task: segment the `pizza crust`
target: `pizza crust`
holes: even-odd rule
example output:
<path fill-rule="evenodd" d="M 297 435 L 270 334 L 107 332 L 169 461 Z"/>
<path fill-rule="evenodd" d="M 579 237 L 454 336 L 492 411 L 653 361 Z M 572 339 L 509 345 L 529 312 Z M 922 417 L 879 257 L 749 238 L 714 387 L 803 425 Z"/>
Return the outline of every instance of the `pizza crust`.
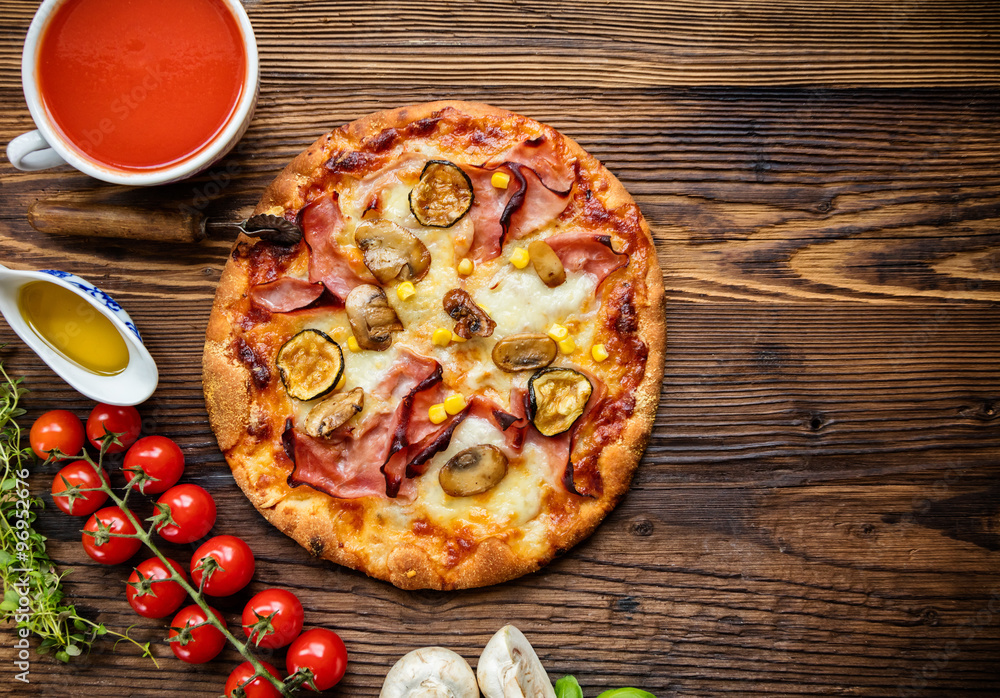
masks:
<path fill-rule="evenodd" d="M 232 349 L 233 328 L 224 310 L 246 296 L 251 283 L 246 273 L 230 260 L 221 278 L 207 332 L 203 363 L 203 383 L 210 422 L 240 488 L 266 519 L 315 555 L 388 581 L 401 589 L 441 589 L 468 588 L 498 583 L 535 571 L 591 534 L 627 491 L 643 453 L 655 418 L 662 378 L 665 347 L 664 296 L 662 278 L 649 229 L 636 208 L 643 235 L 649 242 L 646 277 L 634 285 L 638 293 L 634 300 L 638 332 L 648 349 L 645 373 L 635 392 L 635 407 L 616 441 L 604 447 L 597 462 L 605 487 L 601 498 L 584 498 L 570 525 L 551 532 L 530 557 L 518 553 L 509 541 L 495 536 L 476 542 L 475 548 L 453 567 L 445 568 L 420 545 L 406 541 L 367 540 L 357 545 L 357 540 L 376 528 L 377 504 L 337 499 L 307 487 L 291 488 L 284 473 L 259 452 L 250 456 L 244 446 L 249 428 L 253 429 L 251 373 Z M 371 114 L 325 135 L 289 163 L 266 190 L 254 213 L 281 213 L 305 207 L 311 184 L 333 151 L 350 147 L 387 128 L 399 128 L 449 109 L 477 118 L 490 118 L 532 127 L 543 133 L 556 133 L 548 127 L 489 105 L 452 101 L 442 101 Z M 575 142 L 563 135 L 569 150 L 591 181 L 598 181 L 598 197 L 608 210 L 635 204 L 620 182 Z M 242 234 L 235 245 L 255 243 Z"/>

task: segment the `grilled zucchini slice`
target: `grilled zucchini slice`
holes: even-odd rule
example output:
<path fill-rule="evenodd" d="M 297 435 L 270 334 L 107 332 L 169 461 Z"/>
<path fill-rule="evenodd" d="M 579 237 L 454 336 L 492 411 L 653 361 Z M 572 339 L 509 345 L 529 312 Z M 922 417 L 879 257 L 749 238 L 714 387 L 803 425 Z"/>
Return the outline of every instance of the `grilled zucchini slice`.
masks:
<path fill-rule="evenodd" d="M 539 432 L 545 436 L 555 436 L 568 430 L 583 413 L 593 391 L 593 387 L 589 379 L 580 372 L 566 368 L 545 368 L 536 372 L 529 381 L 529 398 L 530 418 Z"/>
<path fill-rule="evenodd" d="M 332 391 L 339 381 L 344 369 L 344 361 L 342 349 L 336 342 L 323 332 L 315 329 L 307 329 L 299 332 L 281 346 L 277 354 L 276 361 L 282 382 L 288 395 L 295 399 L 305 401 L 315 399 Z"/>
<path fill-rule="evenodd" d="M 467 213 L 472 205 L 474 197 L 471 180 L 463 170 L 452 162 L 441 160 L 432 160 L 427 162 L 422 171 L 419 182 L 411 190 L 409 197 L 410 210 L 422 226 L 445 228 L 451 227 Z"/>

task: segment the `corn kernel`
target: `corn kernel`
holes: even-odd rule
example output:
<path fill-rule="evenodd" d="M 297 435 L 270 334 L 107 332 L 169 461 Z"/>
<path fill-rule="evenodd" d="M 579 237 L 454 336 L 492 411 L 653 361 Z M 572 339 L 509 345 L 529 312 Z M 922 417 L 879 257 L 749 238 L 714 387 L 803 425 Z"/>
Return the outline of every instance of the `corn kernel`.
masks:
<path fill-rule="evenodd" d="M 593 359 L 597 362 L 602 362 L 609 357 L 608 351 L 603 343 L 592 345 L 591 354 Z"/>
<path fill-rule="evenodd" d="M 355 336 L 353 335 L 349 337 L 347 342 L 349 350 L 353 352 L 358 352 L 362 350 Z"/>
<path fill-rule="evenodd" d="M 568 329 L 564 326 L 557 323 L 554 323 L 547 332 L 548 336 L 557 342 L 565 340 L 569 335 Z"/>
<path fill-rule="evenodd" d="M 493 187 L 501 189 L 507 189 L 510 181 L 510 175 L 506 173 L 497 171 L 499 172 L 494 172 L 491 178 L 491 183 Z"/>
<path fill-rule="evenodd" d="M 574 340 L 572 337 L 568 337 L 558 342 L 558 346 L 561 353 L 565 354 L 569 354 L 573 353 L 576 349 L 576 345 Z"/>
<path fill-rule="evenodd" d="M 446 411 L 449 415 L 456 415 L 466 408 L 467 403 L 463 395 L 456 393 L 446 398 L 443 404 Z"/>
<path fill-rule="evenodd" d="M 487 315 L 491 314 L 489 307 L 485 305 L 480 303 L 476 303 L 479 308 L 483 310 Z"/>
<path fill-rule="evenodd" d="M 397 286 L 396 291 L 398 297 L 401 301 L 405 301 L 417 294 L 413 283 L 409 281 L 404 281 Z"/>
<path fill-rule="evenodd" d="M 429 420 L 434 424 L 440 424 L 446 420 L 448 415 L 444 403 L 439 403 L 431 406 L 428 412 Z"/>
<path fill-rule="evenodd" d="M 466 276 L 470 275 L 474 270 L 475 266 L 473 261 L 468 258 L 463 258 L 460 262 L 458 266 L 458 271 L 461 275 Z"/>
<path fill-rule="evenodd" d="M 522 248 L 516 248 L 511 255 L 510 261 L 517 269 L 524 269 L 530 263 L 530 256 L 526 249 Z"/>
<path fill-rule="evenodd" d="M 436 345 L 442 347 L 447 347 L 452 340 L 452 331 L 446 328 L 437 328 L 432 335 L 432 342 Z"/>
<path fill-rule="evenodd" d="M 467 340 L 456 333 L 452 331 L 451 336 L 451 341 L 458 343 L 465 343 Z"/>
<path fill-rule="evenodd" d="M 339 390 L 343 388 L 346 382 L 346 373 L 342 371 L 339 379 L 335 387 L 335 390 Z"/>

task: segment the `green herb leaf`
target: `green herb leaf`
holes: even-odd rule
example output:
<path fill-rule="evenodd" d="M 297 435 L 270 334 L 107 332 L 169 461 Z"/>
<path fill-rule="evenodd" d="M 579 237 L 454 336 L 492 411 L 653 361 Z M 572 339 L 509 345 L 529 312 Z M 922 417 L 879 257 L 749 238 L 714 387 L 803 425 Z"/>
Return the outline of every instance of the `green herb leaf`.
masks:
<path fill-rule="evenodd" d="M 657 698 L 653 694 L 641 689 L 630 687 L 624 687 L 622 688 L 609 690 L 600 694 L 597 698 Z"/>
<path fill-rule="evenodd" d="M 583 692 L 577 680 L 571 675 L 566 675 L 556 681 L 554 688 L 557 698 L 583 698 Z"/>

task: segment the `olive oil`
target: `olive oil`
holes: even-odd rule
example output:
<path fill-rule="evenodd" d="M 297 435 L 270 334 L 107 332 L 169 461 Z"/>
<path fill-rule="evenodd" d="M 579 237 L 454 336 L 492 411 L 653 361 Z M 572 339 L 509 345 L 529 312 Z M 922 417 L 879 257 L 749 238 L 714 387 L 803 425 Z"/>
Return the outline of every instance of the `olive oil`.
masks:
<path fill-rule="evenodd" d="M 21 315 L 33 332 L 46 342 L 49 346 L 80 367 L 99 375 L 114 375 L 124 370 L 128 366 L 129 356 L 127 345 L 113 323 L 82 297 L 59 285 L 43 281 L 33 281 L 20 288 L 18 304 Z"/>

